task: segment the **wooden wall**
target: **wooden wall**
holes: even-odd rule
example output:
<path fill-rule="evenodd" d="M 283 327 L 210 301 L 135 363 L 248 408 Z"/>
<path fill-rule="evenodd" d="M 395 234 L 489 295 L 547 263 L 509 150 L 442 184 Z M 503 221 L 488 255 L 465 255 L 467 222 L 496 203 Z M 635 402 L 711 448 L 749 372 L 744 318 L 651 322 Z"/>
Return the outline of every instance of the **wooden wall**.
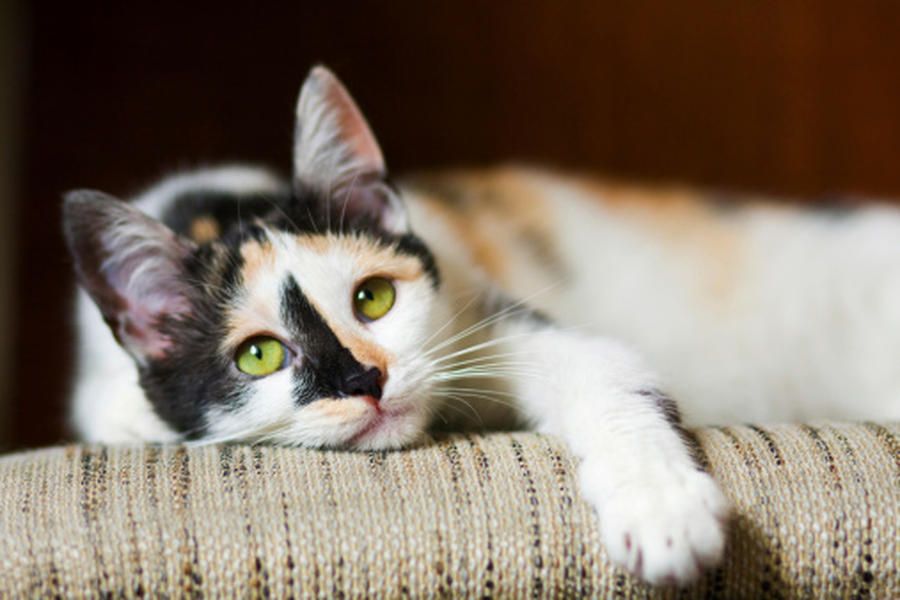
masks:
<path fill-rule="evenodd" d="M 129 2 L 32 3 L 24 122 L 25 156 L 20 212 L 19 315 L 14 341 L 15 441 L 20 447 L 51 443 L 64 438 L 64 399 L 69 377 L 70 266 L 63 251 L 58 220 L 60 192 L 83 185 L 125 195 L 170 169 L 223 160 L 250 160 L 288 169 L 294 97 L 310 64 L 325 62 L 344 79 L 375 126 L 394 171 L 452 164 L 484 164 L 513 159 L 593 170 L 646 179 L 674 179 L 708 185 L 805 196 L 846 192 L 900 195 L 900 35 L 900 2 L 766 1 L 751 2 L 549 1 L 356 2 L 331 0 L 253 7 L 251 3 L 155 3 L 146 11 Z"/>

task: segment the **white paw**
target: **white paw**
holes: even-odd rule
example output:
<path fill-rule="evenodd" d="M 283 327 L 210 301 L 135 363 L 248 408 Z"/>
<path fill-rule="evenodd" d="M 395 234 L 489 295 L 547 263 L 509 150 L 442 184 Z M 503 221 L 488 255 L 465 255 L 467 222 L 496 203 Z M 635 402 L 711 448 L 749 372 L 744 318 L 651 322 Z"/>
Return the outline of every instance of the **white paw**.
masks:
<path fill-rule="evenodd" d="M 704 473 L 687 467 L 669 468 L 663 473 L 653 468 L 656 477 L 606 491 L 604 499 L 594 504 L 599 513 L 602 539 L 610 559 L 652 584 L 685 584 L 695 579 L 704 567 L 714 566 L 722 558 L 729 505 L 712 478 Z M 600 485 L 590 473 L 583 471 L 582 479 L 587 499 L 599 498 Z"/>

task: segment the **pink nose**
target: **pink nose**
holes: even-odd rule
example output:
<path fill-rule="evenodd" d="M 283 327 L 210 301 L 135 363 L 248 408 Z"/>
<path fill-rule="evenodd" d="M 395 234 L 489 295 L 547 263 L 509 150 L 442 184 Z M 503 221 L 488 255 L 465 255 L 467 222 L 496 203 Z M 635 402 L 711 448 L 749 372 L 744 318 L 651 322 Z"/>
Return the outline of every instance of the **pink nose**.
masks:
<path fill-rule="evenodd" d="M 360 397 L 371 406 L 376 409 L 377 412 L 381 413 L 381 408 L 379 400 L 374 397 L 370 395 L 365 395 Z"/>

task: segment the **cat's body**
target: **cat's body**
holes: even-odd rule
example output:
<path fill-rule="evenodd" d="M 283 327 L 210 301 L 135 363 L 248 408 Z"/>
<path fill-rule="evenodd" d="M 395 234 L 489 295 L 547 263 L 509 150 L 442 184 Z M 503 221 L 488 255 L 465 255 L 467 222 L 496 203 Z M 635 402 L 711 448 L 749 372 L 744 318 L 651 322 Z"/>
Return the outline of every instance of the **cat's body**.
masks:
<path fill-rule="evenodd" d="M 312 74 L 301 95 L 293 180 L 282 182 L 265 171 L 238 166 L 169 178 L 134 201 L 144 214 L 95 193 L 81 192 L 67 202 L 67 233 L 85 293 L 79 297 L 81 360 L 74 402 L 75 423 L 85 439 L 104 442 L 240 440 L 351 448 L 388 448 L 413 443 L 433 420 L 500 427 L 522 420 L 564 438 L 582 460 L 583 494 L 597 507 L 609 555 L 652 581 L 687 580 L 722 554 L 725 502 L 709 477 L 698 471 L 680 435 L 675 397 L 689 424 L 900 417 L 900 336 L 889 335 L 900 323 L 900 213 L 872 208 L 837 217 L 768 206 L 727 208 L 680 189 L 649 191 L 520 169 L 421 176 L 401 183 L 399 193 L 386 183 L 380 153 L 349 97 L 325 71 Z M 266 343 L 282 345 L 280 362 L 260 376 L 241 372 Z M 391 302 L 377 304 L 388 280 Z"/>
<path fill-rule="evenodd" d="M 523 300 L 562 326 L 618 339 L 639 351 L 678 402 L 685 422 L 691 425 L 801 421 L 821 419 L 900 419 L 900 336 L 886 335 L 900 325 L 900 210 L 875 205 L 842 212 L 796 209 L 751 198 L 730 197 L 731 204 L 723 206 L 718 196 L 678 187 L 650 188 L 600 182 L 537 171 L 507 168 L 413 179 L 406 189 L 416 229 L 437 253 L 439 265 L 456 262 L 463 290 L 476 288 L 482 274 L 512 299 Z"/>

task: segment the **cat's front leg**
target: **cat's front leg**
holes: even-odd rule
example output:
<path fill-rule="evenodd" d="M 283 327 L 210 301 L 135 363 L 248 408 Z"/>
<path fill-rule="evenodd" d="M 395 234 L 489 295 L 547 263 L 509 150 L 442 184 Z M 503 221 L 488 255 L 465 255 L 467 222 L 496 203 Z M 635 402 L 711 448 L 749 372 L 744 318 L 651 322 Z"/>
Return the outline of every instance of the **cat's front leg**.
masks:
<path fill-rule="evenodd" d="M 537 319 L 519 318 L 507 320 L 496 332 L 507 348 L 533 369 L 534 377 L 518 377 L 511 383 L 525 416 L 534 422 L 540 430 L 561 436 L 580 460 L 581 493 L 599 513 L 602 540 L 611 559 L 652 583 L 687 583 L 696 577 L 702 568 L 718 563 L 724 550 L 724 527 L 729 505 L 712 478 L 699 468 L 681 434 L 674 403 L 658 390 L 657 381 L 630 350 L 613 341 L 562 330 Z"/>

